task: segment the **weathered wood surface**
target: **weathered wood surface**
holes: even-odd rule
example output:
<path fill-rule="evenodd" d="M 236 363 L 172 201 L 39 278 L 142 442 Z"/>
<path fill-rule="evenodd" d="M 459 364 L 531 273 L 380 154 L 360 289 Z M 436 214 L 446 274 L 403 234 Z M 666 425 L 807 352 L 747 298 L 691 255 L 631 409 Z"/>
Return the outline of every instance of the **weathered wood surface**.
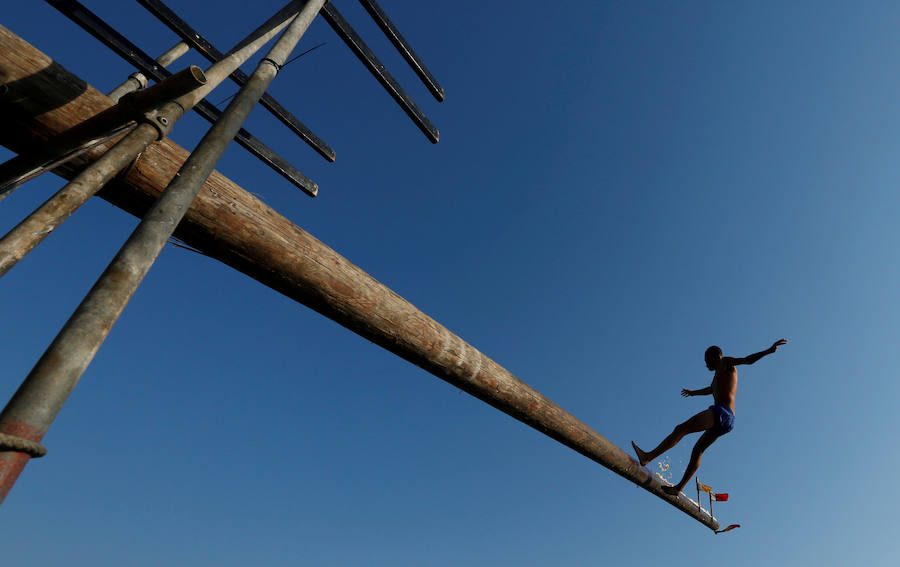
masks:
<path fill-rule="evenodd" d="M 719 523 L 702 513 L 685 496 L 671 497 L 661 491 L 659 481 L 629 455 L 350 262 L 219 173 L 213 173 L 176 232 L 180 239 L 243 273 L 330 318 L 349 329 L 551 437 L 653 493 L 715 530 Z M 0 25 L 0 80 L 10 88 L 0 104 L 0 144 L 19 152 L 111 105 L 110 100 Z M 99 195 L 107 201 L 135 215 L 141 215 L 172 178 L 188 153 L 168 139 L 149 147 L 133 167 Z M 56 172 L 67 178 L 98 155 L 100 148 L 85 154 Z"/>

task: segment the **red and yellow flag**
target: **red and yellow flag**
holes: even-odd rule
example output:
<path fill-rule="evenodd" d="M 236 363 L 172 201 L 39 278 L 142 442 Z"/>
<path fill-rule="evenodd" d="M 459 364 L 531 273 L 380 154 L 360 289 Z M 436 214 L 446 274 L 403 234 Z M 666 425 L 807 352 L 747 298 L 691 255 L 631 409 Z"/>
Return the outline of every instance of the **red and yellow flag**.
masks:
<path fill-rule="evenodd" d="M 712 488 L 708 486 L 698 482 L 699 488 L 704 492 L 709 493 L 713 501 L 728 501 L 728 493 L 716 493 L 712 492 Z"/>
<path fill-rule="evenodd" d="M 739 525 L 741 524 L 732 524 L 727 527 L 721 530 L 715 531 L 716 534 L 727 532 L 736 528 L 742 527 Z"/>

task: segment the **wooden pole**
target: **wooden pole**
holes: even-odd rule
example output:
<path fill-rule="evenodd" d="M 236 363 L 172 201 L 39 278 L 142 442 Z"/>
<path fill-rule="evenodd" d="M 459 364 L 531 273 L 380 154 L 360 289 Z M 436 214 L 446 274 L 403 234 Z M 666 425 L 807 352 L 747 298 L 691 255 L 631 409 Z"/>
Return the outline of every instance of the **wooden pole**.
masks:
<path fill-rule="evenodd" d="M 214 171 L 174 234 L 190 245 L 328 317 L 351 330 L 575 450 L 666 501 L 715 531 L 718 522 L 697 510 L 683 494 L 675 497 L 663 493 L 659 480 L 619 448 L 353 264 L 223 176 Z M 111 104 L 110 100 L 0 25 L 0 72 L 9 88 L 5 103 L 0 102 L 0 119 L 7 127 L 0 129 L 0 144 L 21 152 L 30 140 L 37 140 L 64 129 Z M 187 153 L 168 139 L 149 147 L 133 167 L 99 194 L 102 198 L 140 217 L 183 163 Z M 71 177 L 78 166 L 97 158 L 98 150 L 92 150 L 54 172 Z"/>

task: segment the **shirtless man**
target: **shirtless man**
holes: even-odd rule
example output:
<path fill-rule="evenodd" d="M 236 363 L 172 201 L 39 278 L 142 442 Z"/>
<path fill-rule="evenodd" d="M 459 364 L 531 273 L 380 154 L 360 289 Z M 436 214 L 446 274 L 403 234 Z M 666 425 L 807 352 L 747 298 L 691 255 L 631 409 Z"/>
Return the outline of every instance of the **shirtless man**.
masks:
<path fill-rule="evenodd" d="M 650 452 L 643 452 L 632 440 L 632 445 L 642 467 L 676 445 L 687 434 L 704 431 L 693 448 L 690 461 L 680 482 L 673 486 L 663 485 L 662 490 L 671 495 L 676 495 L 681 492 L 688 481 L 698 470 L 702 454 L 716 439 L 732 430 L 737 386 L 737 365 L 751 365 L 764 356 L 774 353 L 778 347 L 788 343 L 785 339 L 777 340 L 769 349 L 741 358 L 723 357 L 722 350 L 717 346 L 712 346 L 707 349 L 704 357 L 707 368 L 715 373 L 710 386 L 697 390 L 682 389 L 681 396 L 686 397 L 712 394 L 716 403 L 675 427 L 674 431 Z"/>

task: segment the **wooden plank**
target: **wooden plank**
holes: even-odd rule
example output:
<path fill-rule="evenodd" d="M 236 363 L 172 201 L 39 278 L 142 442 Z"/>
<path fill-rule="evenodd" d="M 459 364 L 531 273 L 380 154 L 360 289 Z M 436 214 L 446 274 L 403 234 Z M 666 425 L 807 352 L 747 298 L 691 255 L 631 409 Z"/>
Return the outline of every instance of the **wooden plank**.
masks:
<path fill-rule="evenodd" d="M 582 454 L 659 497 L 714 530 L 719 525 L 682 494 L 675 498 L 662 492 L 659 480 L 629 455 L 356 266 L 216 171 L 201 191 L 176 233 L 183 241 L 310 308 Z M 110 100 L 0 25 L 0 81 L 5 81 L 10 90 L 0 105 L 0 143 L 18 152 L 31 141 L 63 130 L 110 105 Z M 150 147 L 127 174 L 100 195 L 112 204 L 140 216 L 177 171 L 188 152 L 166 139 Z M 98 149 L 78 157 L 80 165 L 70 163 L 58 174 L 71 179 L 74 169 L 97 157 Z"/>

